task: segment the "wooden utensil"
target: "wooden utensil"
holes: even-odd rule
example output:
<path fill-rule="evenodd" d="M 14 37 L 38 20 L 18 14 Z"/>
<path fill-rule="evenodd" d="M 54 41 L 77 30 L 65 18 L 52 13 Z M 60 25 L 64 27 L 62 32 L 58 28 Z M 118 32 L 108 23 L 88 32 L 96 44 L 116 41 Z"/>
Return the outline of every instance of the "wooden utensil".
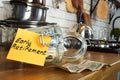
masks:
<path fill-rule="evenodd" d="M 83 13 L 82 15 L 83 7 L 83 0 L 71 0 L 73 7 L 76 8 L 77 12 L 76 11 L 77 19 L 77 26 L 78 24 L 76 32 L 79 32 L 81 24 L 83 21 L 83 17 L 82 19 Z"/>
<path fill-rule="evenodd" d="M 84 22 L 85 24 L 90 26 L 91 28 L 92 26 L 91 19 L 90 18 L 90 14 L 89 14 L 85 12 L 83 12 L 83 16 Z"/>
<path fill-rule="evenodd" d="M 85 25 L 86 24 L 90 26 L 91 26 L 91 24 L 90 15 L 85 12 L 84 13 L 83 4 L 83 0 L 73 0 L 71 1 L 73 5 L 73 8 L 74 6 L 77 10 L 77 21 L 79 22 L 77 23 L 81 22 L 79 21 L 78 20 L 80 20 L 81 20 L 80 17 L 80 12 L 82 14 L 83 18 L 82 22 L 83 20 Z M 81 16 L 81 18 L 82 18 L 82 17 Z"/>
<path fill-rule="evenodd" d="M 77 12 L 76 11 L 77 19 L 77 23 L 80 23 L 82 17 L 81 16 L 83 9 L 83 0 L 71 0 L 73 7 L 76 8 Z"/>
<path fill-rule="evenodd" d="M 77 9 L 77 12 L 80 12 L 78 13 L 82 12 L 83 8 L 83 0 L 71 0 L 73 7 Z"/>
<path fill-rule="evenodd" d="M 107 19 L 108 15 L 108 5 L 106 1 L 104 0 L 100 0 L 97 7 L 97 14 L 98 18 L 102 19 L 103 20 Z"/>
<path fill-rule="evenodd" d="M 73 7 L 74 6 L 77 10 L 77 14 L 76 12 L 77 18 L 77 28 L 75 34 L 76 36 L 80 35 L 85 38 L 88 39 L 92 39 L 93 37 L 93 32 L 91 27 L 89 26 L 91 25 L 88 26 L 87 27 L 86 24 L 87 22 L 87 25 L 89 24 L 88 23 L 90 20 L 88 22 L 87 18 L 88 20 L 88 15 L 85 14 L 83 7 L 83 0 L 72 0 Z M 84 19 L 85 21 L 86 19 L 86 22 L 86 23 L 85 23 Z M 90 18 L 89 17 L 89 19 L 90 19 Z"/>

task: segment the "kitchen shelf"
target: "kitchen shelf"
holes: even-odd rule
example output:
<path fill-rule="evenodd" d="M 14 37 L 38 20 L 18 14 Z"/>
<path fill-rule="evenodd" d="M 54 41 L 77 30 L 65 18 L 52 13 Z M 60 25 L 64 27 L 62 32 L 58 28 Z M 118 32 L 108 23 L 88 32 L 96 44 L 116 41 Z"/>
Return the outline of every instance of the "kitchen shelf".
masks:
<path fill-rule="evenodd" d="M 103 52 L 110 53 L 119 54 L 120 52 L 120 47 L 118 48 L 107 48 L 95 47 L 88 46 L 87 50 L 90 51 L 92 51 Z"/>

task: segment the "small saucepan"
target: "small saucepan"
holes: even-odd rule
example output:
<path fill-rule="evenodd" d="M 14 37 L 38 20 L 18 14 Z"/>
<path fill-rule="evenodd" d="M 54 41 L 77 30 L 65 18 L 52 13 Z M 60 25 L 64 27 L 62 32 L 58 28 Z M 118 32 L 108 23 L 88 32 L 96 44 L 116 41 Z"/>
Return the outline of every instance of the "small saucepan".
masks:
<path fill-rule="evenodd" d="M 46 17 L 48 8 L 43 6 L 38 5 L 29 3 L 30 4 L 26 3 L 28 4 L 22 2 L 12 1 L 14 2 L 8 1 L 3 1 L 4 7 L 4 12 L 3 17 L 4 19 L 15 20 L 23 20 L 32 21 L 36 21 L 45 22 L 46 21 Z"/>
<path fill-rule="evenodd" d="M 26 3 L 30 3 L 39 4 L 45 6 L 46 4 L 46 0 L 10 0 L 13 1 L 18 1 Z"/>

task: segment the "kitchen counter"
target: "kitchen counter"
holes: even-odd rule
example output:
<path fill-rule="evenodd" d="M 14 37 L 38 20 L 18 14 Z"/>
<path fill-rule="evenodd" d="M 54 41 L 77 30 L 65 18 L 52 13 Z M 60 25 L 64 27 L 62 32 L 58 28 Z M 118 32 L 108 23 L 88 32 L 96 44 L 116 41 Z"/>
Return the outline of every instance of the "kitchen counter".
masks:
<path fill-rule="evenodd" d="M 101 70 L 92 72 L 93 71 L 86 70 L 80 73 L 75 74 L 71 73 L 68 72 L 59 68 L 51 67 L 42 67 L 34 65 L 26 64 L 14 61 L 6 60 L 7 50 L 2 47 L 0 47 L 0 80 L 116 80 L 115 77 L 111 77 L 113 76 L 117 75 L 116 74 L 120 69 L 120 56 L 119 54 L 98 52 L 88 51 L 86 53 L 84 58 L 90 60 L 102 62 L 104 62 L 111 65 L 112 66 L 107 66 L 102 68 Z"/>

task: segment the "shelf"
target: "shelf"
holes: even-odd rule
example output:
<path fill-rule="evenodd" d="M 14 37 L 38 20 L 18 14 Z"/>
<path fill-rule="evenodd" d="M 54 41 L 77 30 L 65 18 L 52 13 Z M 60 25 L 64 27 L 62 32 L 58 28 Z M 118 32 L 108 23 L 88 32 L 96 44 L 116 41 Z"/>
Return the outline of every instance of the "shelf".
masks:
<path fill-rule="evenodd" d="M 87 49 L 88 51 L 92 51 L 103 52 L 110 53 L 114 53 L 119 54 L 120 52 L 120 48 L 105 48 L 97 47 L 93 47 L 89 46 Z"/>

